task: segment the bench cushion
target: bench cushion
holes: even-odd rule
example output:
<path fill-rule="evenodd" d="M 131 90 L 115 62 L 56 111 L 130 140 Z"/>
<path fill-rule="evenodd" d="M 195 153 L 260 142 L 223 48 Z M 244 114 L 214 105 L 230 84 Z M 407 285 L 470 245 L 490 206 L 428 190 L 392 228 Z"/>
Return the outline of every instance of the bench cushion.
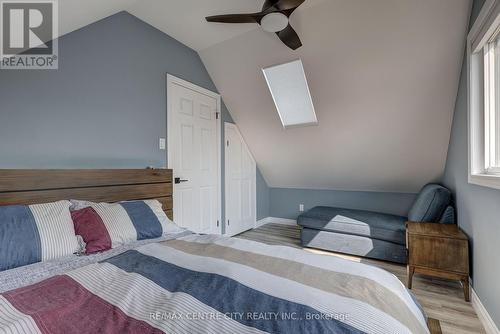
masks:
<path fill-rule="evenodd" d="M 439 222 L 446 209 L 450 204 L 451 200 L 451 192 L 446 188 L 437 184 L 428 184 L 423 187 L 418 196 L 408 215 L 408 220 L 416 222 Z"/>
<path fill-rule="evenodd" d="M 298 219 L 298 224 L 304 227 L 311 229 L 349 234 L 387 241 L 405 246 L 405 225 L 407 218 L 405 217 L 368 211 L 319 206 L 300 215 Z"/>
<path fill-rule="evenodd" d="M 349 254 L 364 257 L 371 258 L 405 264 L 407 263 L 406 256 L 406 246 L 382 240 L 374 239 L 367 237 L 342 233 L 331 232 L 314 229 L 302 228 L 301 233 L 301 240 L 302 246 Z"/>

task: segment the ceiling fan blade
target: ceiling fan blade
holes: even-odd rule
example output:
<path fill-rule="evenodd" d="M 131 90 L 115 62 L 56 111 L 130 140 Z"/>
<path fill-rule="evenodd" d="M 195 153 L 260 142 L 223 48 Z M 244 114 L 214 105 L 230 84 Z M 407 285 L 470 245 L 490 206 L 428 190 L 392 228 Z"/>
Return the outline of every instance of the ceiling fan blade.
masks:
<path fill-rule="evenodd" d="M 263 16 L 261 13 L 251 13 L 247 14 L 235 14 L 221 15 L 206 17 L 207 22 L 231 23 L 258 23 Z"/>
<path fill-rule="evenodd" d="M 295 50 L 301 47 L 302 43 L 298 35 L 294 29 L 292 28 L 290 24 L 286 27 L 286 28 L 281 31 L 276 33 L 283 43 L 289 47 L 290 49 Z"/>
<path fill-rule="evenodd" d="M 262 11 L 265 11 L 272 7 L 274 7 L 278 9 L 283 11 L 284 10 L 295 9 L 305 2 L 305 0 L 266 0 L 263 7 Z"/>
<path fill-rule="evenodd" d="M 266 0 L 263 5 L 262 10 L 262 12 L 266 11 L 272 7 L 276 5 L 275 4 L 279 2 L 279 0 Z"/>

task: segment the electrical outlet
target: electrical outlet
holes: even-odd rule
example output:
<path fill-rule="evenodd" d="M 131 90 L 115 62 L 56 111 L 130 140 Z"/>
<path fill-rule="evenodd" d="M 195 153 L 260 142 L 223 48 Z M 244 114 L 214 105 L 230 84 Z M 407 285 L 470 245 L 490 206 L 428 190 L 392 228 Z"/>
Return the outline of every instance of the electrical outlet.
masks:
<path fill-rule="evenodd" d="M 299 210 L 300 212 L 304 212 L 304 204 L 300 204 L 299 206 Z"/>
<path fill-rule="evenodd" d="M 166 148 L 166 139 L 164 138 L 159 138 L 159 149 L 161 150 L 165 150 Z"/>

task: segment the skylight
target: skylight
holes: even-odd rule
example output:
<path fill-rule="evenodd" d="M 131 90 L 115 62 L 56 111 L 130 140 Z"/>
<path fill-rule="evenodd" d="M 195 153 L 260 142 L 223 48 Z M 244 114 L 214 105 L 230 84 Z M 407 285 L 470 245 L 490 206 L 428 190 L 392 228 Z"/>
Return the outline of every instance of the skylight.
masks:
<path fill-rule="evenodd" d="M 303 66 L 301 59 L 291 62 L 266 68 L 263 71 L 265 77 L 275 104 L 282 123 L 285 128 L 297 126 L 315 125 L 318 123 L 312 100 L 308 86 Z"/>

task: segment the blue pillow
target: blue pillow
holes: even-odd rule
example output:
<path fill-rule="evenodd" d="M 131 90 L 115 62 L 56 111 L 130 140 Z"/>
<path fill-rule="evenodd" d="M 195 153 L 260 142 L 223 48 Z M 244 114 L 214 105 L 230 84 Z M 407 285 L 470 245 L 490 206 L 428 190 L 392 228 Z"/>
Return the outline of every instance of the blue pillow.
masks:
<path fill-rule="evenodd" d="M 440 219 L 445 210 L 451 202 L 451 192 L 446 188 L 437 184 L 428 184 L 423 187 L 408 214 L 408 220 L 416 222 L 439 222 Z"/>
<path fill-rule="evenodd" d="M 455 211 L 453 207 L 451 205 L 447 207 L 444 212 L 440 219 L 439 223 L 446 224 L 456 224 L 455 215 Z"/>
<path fill-rule="evenodd" d="M 0 206 L 0 271 L 14 268 L 38 262 L 48 261 L 56 258 L 73 254 L 79 250 L 79 245 L 75 233 L 69 209 L 70 201 L 58 201 L 60 202 L 23 206 L 19 205 L 9 206 Z"/>

